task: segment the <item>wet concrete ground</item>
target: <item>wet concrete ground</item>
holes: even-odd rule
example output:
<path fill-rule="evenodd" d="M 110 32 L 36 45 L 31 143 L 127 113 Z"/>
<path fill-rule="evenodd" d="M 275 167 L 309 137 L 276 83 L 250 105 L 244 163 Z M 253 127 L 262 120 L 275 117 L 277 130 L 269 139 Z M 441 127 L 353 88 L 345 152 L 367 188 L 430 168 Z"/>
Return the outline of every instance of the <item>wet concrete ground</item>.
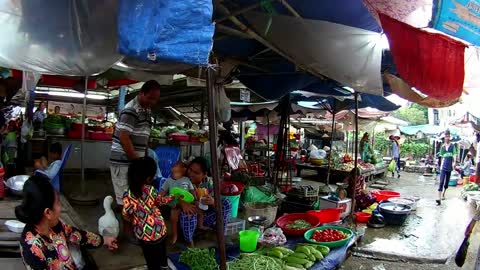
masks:
<path fill-rule="evenodd" d="M 363 241 L 355 250 L 356 256 L 351 258 L 343 265 L 342 269 L 374 269 L 378 270 L 387 269 L 458 269 L 454 263 L 453 258 L 464 237 L 464 232 L 473 215 L 474 207 L 460 198 L 461 186 L 448 188 L 446 197 L 441 206 L 437 206 L 435 201 L 437 197 L 437 184 L 432 177 L 424 177 L 420 175 L 404 173 L 400 179 L 390 179 L 389 189 L 397 191 L 404 195 L 417 196 L 421 198 L 417 210 L 411 214 L 404 225 L 399 227 L 389 226 L 382 229 L 367 229 Z M 471 238 L 468 256 L 463 269 L 474 269 L 475 262 L 480 241 L 480 230 L 476 229 Z M 391 262 L 373 260 L 375 259 L 383 259 Z M 369 259 L 357 257 L 367 255 Z"/>
<path fill-rule="evenodd" d="M 390 179 L 389 189 L 397 191 L 403 195 L 418 196 L 422 198 L 418 203 L 418 209 L 409 217 L 404 226 L 375 229 L 367 228 L 365 236 L 359 246 L 354 250 L 353 255 L 342 265 L 340 269 L 372 269 L 376 270 L 417 269 L 458 269 L 455 265 L 452 258 L 463 240 L 464 231 L 472 216 L 473 208 L 460 198 L 461 186 L 448 189 L 447 198 L 440 207 L 436 205 L 437 188 L 433 179 L 415 174 L 404 173 L 400 179 Z M 119 251 L 112 253 L 104 249 L 96 250 L 93 254 L 98 264 L 101 269 L 128 269 L 143 265 L 144 261 L 140 248 L 122 240 Z M 103 199 L 107 194 L 113 194 L 109 172 L 105 173 L 95 173 L 87 175 L 87 186 L 94 187 L 88 189 L 99 198 Z M 97 220 L 104 213 L 101 205 L 95 206 L 74 206 L 77 211 L 87 224 L 87 228 L 96 232 Z M 480 241 L 480 230 L 476 229 L 472 237 L 466 264 L 462 269 L 474 269 L 475 262 Z M 66 175 L 65 180 L 65 188 L 67 195 L 77 189 L 79 179 L 78 175 Z M 202 247 L 214 246 L 215 234 L 206 234 L 196 239 L 197 246 Z M 181 243 L 176 246 L 169 246 L 169 250 L 177 250 L 181 247 Z M 304 181 L 313 185 L 319 185 L 315 182 Z"/>

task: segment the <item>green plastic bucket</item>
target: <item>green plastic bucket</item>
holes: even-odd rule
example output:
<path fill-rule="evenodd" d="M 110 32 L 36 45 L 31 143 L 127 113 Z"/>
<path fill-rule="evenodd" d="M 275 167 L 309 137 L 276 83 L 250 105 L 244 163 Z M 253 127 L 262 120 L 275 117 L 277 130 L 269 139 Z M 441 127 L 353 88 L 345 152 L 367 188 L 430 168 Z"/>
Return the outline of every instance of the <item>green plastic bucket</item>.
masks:
<path fill-rule="evenodd" d="M 259 238 L 259 233 L 258 231 L 250 230 L 244 230 L 239 232 L 240 250 L 243 252 L 253 252 L 256 250 L 258 238 Z"/>
<path fill-rule="evenodd" d="M 230 201 L 231 205 L 231 217 L 236 218 L 238 214 L 238 213 L 240 198 L 241 195 L 237 195 L 229 196 L 223 195 L 222 197 Z"/>

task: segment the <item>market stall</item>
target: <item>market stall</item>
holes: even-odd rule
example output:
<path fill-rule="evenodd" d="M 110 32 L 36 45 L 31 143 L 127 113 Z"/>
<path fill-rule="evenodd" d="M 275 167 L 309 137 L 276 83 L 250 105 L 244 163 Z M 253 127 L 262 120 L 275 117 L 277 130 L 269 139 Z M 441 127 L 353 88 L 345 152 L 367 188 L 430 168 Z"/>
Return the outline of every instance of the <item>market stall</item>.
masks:
<path fill-rule="evenodd" d="M 2 59 L 1 64 L 38 72 L 82 76 L 85 86 L 78 88 L 83 94 L 80 156 L 82 172 L 82 194 L 85 190 L 84 172 L 89 132 L 85 128 L 89 76 L 103 72 L 113 65 L 117 69 L 128 70 L 132 73 L 142 71 L 169 73 L 185 72 L 206 79 L 206 91 L 208 110 L 208 135 L 215 201 L 217 211 L 216 228 L 219 263 L 220 269 L 226 269 L 227 265 L 222 216 L 221 193 L 222 172 L 217 154 L 217 122 L 225 122 L 216 109 L 224 105 L 219 98 L 223 85 L 234 77 L 266 99 L 277 99 L 294 90 L 305 90 L 328 96 L 347 96 L 344 105 L 355 112 L 353 163 L 345 162 L 345 169 L 357 168 L 359 164 L 358 152 L 358 114 L 359 102 L 377 104 L 383 108 L 398 108 L 381 97 L 384 89 L 381 76 L 382 52 L 382 29 L 368 10 L 361 1 L 351 1 L 340 10 L 336 1 L 327 1 L 321 5 L 306 3 L 291 4 L 287 1 L 264 1 L 254 4 L 240 0 L 237 6 L 227 2 L 215 3 L 206 0 L 200 5 L 191 1 L 180 7 L 193 16 L 177 16 L 171 12 L 174 1 L 159 4 L 155 8 L 132 1 L 119 1 L 118 19 L 114 16 L 104 16 L 106 10 L 117 11 L 116 2 L 89 1 L 92 5 L 73 5 L 74 13 L 66 5 L 61 7 L 62 12 L 51 10 L 49 6 L 25 5 L 18 16 L 17 7 L 6 3 L 4 36 L 14 36 L 15 44 L 1 43 Z M 286 245 L 292 249 L 266 250 L 266 254 L 259 254 L 258 261 L 271 261 L 272 265 L 283 266 L 284 262 L 307 268 L 319 266 L 324 262 L 330 261 L 329 255 L 338 253 L 333 263 L 322 268 L 335 268 L 342 261 L 356 233 L 337 216 L 341 214 L 353 218 L 353 212 L 344 208 L 331 222 L 343 225 L 329 228 L 316 226 L 330 222 L 309 221 L 314 214 L 281 223 L 277 221 L 282 233 L 275 234 L 282 240 L 274 245 Z M 292 140 L 298 140 L 290 131 L 290 95 L 280 102 L 279 136 L 276 143 L 273 178 L 268 188 L 276 194 L 278 186 L 286 186 L 294 190 L 291 174 L 295 164 L 292 154 Z M 256 241 L 266 225 L 259 218 L 249 222 L 257 222 L 258 230 L 236 231 L 240 236 L 239 248 L 244 252 L 256 251 Z M 309 188 L 298 188 L 302 196 L 319 203 L 320 207 L 336 208 L 347 199 L 341 188 L 333 197 L 321 198 Z M 300 241 L 315 244 L 307 247 L 303 244 L 293 244 L 294 236 L 287 245 L 281 236 L 290 230 L 295 234 L 312 230 Z M 190 143 L 199 138 L 182 131 L 165 136 L 183 144 Z M 49 24 L 38 24 L 38 17 L 64 14 L 51 28 L 60 30 L 50 32 Z M 268 208 L 258 208 L 259 215 L 249 215 L 246 219 L 266 213 L 275 220 L 277 213 L 274 202 L 268 201 Z M 252 269 L 256 262 L 243 262 L 250 259 L 246 256 L 231 263 L 232 267 Z M 351 186 L 355 188 L 362 173 L 354 170 Z M 355 190 L 351 196 L 350 208 L 357 211 Z M 328 253 L 316 244 L 332 247 L 332 252 Z M 30 39 L 20 38 L 30 34 L 37 46 L 31 46 Z M 257 196 L 246 204 L 263 203 Z M 337 170 L 331 166 L 332 154 L 329 155 L 329 172 Z M 101 42 L 104 33 L 108 33 L 108 43 Z M 164 16 L 151 16 L 151 11 L 160 12 Z M 143 25 L 157 25 L 158 27 L 142 29 Z M 187 250 L 182 255 L 188 257 L 194 250 Z M 89 13 L 85 21 L 75 19 Z M 349 61 L 331 58 L 336 54 Z M 67 22 L 82 22 L 81 27 Z M 332 121 L 332 134 L 335 129 L 335 121 Z M 325 33 L 321 37 L 310 33 Z M 292 39 L 303 42 L 284 42 Z M 69 41 L 58 42 L 60 37 Z M 214 39 L 215 24 L 218 29 Z M 164 28 L 164 20 L 170 23 Z M 216 23 L 211 23 L 212 14 Z M 171 15 L 171 21 L 164 18 Z M 212 258 L 214 252 L 207 252 Z M 266 152 L 270 152 L 270 142 Z"/>

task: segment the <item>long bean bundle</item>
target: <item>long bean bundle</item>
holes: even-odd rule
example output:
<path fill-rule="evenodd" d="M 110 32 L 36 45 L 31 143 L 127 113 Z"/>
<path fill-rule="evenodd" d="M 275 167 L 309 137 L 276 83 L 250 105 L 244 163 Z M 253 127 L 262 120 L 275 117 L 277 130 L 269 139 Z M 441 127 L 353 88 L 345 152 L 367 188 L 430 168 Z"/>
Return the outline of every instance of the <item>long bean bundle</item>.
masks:
<path fill-rule="evenodd" d="M 284 265 L 283 265 L 282 261 L 274 258 L 262 255 L 247 255 L 239 259 L 228 263 L 228 270 L 247 270 L 245 269 L 252 270 L 276 270 L 283 269 Z"/>

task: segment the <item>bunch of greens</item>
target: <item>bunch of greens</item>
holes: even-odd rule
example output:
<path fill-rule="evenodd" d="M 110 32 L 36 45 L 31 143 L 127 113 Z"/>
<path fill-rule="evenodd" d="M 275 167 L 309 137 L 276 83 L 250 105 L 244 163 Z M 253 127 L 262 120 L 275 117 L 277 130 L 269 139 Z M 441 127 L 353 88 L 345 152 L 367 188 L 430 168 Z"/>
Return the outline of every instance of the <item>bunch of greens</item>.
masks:
<path fill-rule="evenodd" d="M 191 270 L 215 270 L 219 269 L 218 263 L 215 259 L 215 253 L 214 249 L 189 248 L 181 254 L 179 260 L 180 262 L 189 266 Z"/>

